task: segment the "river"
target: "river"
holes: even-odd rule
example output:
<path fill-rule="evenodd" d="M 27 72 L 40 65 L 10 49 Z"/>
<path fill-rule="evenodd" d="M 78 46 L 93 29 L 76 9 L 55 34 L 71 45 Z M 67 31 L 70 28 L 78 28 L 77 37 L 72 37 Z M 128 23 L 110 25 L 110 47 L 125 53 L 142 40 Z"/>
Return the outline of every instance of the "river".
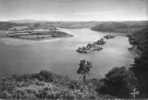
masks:
<path fill-rule="evenodd" d="M 88 43 L 91 43 L 99 39 L 104 36 L 104 33 L 100 32 L 91 31 L 91 30 L 86 28 L 80 29 L 62 29 L 64 28 L 60 29 L 60 30 L 68 33 L 73 35 L 73 37 L 67 38 L 52 39 L 50 40 L 36 41 L 24 40 L 8 38 L 0 38 L 0 74 L 1 76 L 7 74 L 20 74 L 38 72 L 41 70 L 49 70 L 59 74 L 66 75 L 74 79 L 78 79 L 78 75 L 76 73 L 77 68 L 78 70 L 78 65 L 81 59 L 86 59 L 92 62 L 93 66 L 90 73 L 90 77 L 95 77 L 99 78 L 103 76 L 110 70 L 114 67 L 129 66 L 129 64 L 132 64 L 134 60 L 134 56 L 128 51 L 128 48 L 132 46 L 130 45 L 127 37 L 119 36 L 113 39 L 107 40 L 107 42 L 104 46 L 102 51 L 97 52 L 93 52 L 89 54 L 80 54 L 75 51 L 79 46 L 82 46 Z"/>

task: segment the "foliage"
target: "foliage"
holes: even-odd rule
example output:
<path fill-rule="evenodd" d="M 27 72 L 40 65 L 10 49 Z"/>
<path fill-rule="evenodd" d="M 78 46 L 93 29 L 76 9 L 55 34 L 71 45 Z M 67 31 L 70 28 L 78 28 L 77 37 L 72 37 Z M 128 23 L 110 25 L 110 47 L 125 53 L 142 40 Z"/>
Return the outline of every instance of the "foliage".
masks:
<path fill-rule="evenodd" d="M 54 99 L 74 100 L 75 98 L 79 99 L 83 99 L 85 98 L 86 100 L 90 98 L 93 99 L 91 98 L 95 99 L 96 97 L 95 92 L 96 91 L 92 90 L 92 85 L 85 85 L 84 87 L 84 84 L 79 82 L 79 81 L 74 80 L 70 80 L 70 79 L 64 76 L 58 75 L 49 71 L 40 71 L 42 72 L 31 74 L 23 75 L 17 76 L 19 75 L 14 75 L 3 78 L 0 82 L 0 98 L 10 99 L 8 98 L 15 99 Z"/>
<path fill-rule="evenodd" d="M 127 33 L 130 34 L 128 33 L 133 33 L 143 29 L 143 26 L 144 28 L 147 24 L 147 21 L 139 21 L 133 22 L 135 21 L 131 22 L 133 21 L 125 22 L 127 21 L 123 22 L 105 22 L 97 25 L 91 28 L 91 29 L 96 31 L 111 32 L 115 32 L 119 34 L 120 33 L 124 33 L 123 35 L 127 35 L 125 33 Z"/>
<path fill-rule="evenodd" d="M 143 97 L 148 97 L 148 77 L 147 79 L 148 73 L 148 28 L 143 29 L 142 31 L 136 32 L 133 36 L 134 40 L 139 44 L 137 44 L 139 51 L 140 49 L 141 53 L 140 57 L 139 57 L 135 59 L 135 63 L 131 69 L 135 74 L 138 80 L 139 86 L 138 84 L 140 91 L 140 96 Z"/>
<path fill-rule="evenodd" d="M 108 32 L 113 32 L 128 33 L 126 34 L 129 38 L 130 43 L 138 50 L 138 53 L 140 50 L 140 57 L 136 58 L 134 63 L 129 70 L 129 71 L 133 72 L 137 80 L 136 84 L 140 93 L 139 97 L 148 97 L 148 77 L 147 79 L 148 73 L 148 22 L 146 21 L 142 22 L 126 22 L 120 23 L 112 22 L 108 23 L 108 22 L 100 24 L 94 27 L 92 27 L 92 30 Z M 104 80 L 103 78 L 101 82 L 100 80 L 100 84 L 105 84 L 101 87 L 103 87 L 103 90 L 105 90 L 105 94 L 107 90 L 108 92 L 106 93 L 110 94 L 113 92 L 109 93 L 109 91 L 113 91 L 111 86 L 110 88 L 109 86 L 110 80 L 109 82 L 107 76 Z M 119 82 L 123 83 L 122 82 L 120 78 L 118 79 L 117 77 L 116 81 L 117 83 Z M 100 91 L 100 88 L 97 90 Z M 121 73 L 120 77 L 122 75 Z M 114 95 L 116 95 L 115 93 Z M 116 91 L 115 92 L 116 94 Z"/>
<path fill-rule="evenodd" d="M 100 80 L 100 84 L 102 84 L 95 90 L 99 93 L 103 94 L 107 94 L 118 97 L 130 97 L 130 93 L 132 89 L 136 87 L 136 79 L 133 72 L 124 67 L 120 67 L 122 68 L 115 68 L 111 70 L 111 71 L 107 73 L 104 79 Z"/>
<path fill-rule="evenodd" d="M 86 80 L 86 75 L 88 75 L 90 71 L 90 68 L 92 68 L 92 66 L 91 62 L 85 60 L 81 60 L 79 66 L 79 67 L 77 71 L 78 74 L 82 75 L 83 79 L 83 82 L 87 81 Z"/>

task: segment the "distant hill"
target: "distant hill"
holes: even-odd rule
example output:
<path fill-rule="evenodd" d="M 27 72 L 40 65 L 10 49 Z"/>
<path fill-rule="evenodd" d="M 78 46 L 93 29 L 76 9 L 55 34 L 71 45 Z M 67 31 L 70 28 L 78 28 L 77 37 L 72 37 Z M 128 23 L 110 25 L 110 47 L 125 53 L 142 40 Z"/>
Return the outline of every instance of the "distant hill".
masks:
<path fill-rule="evenodd" d="M 56 22 L 52 21 L 54 22 L 50 21 L 43 21 L 29 20 L 11 20 L 13 21 L 1 22 L 0 23 L 0 30 L 7 30 L 14 27 L 19 26 L 26 26 L 34 28 L 38 27 L 38 28 L 42 27 L 47 28 L 55 27 L 66 28 L 90 28 L 98 24 L 99 23 L 101 22 L 91 22 L 93 21 L 87 22 L 62 22 L 56 21 L 58 22 L 54 21 Z"/>
<path fill-rule="evenodd" d="M 0 30 L 8 30 L 8 29 L 13 27 L 14 26 L 26 26 L 37 27 L 35 26 L 47 28 L 52 27 L 69 28 L 90 28 L 95 31 L 111 32 L 115 32 L 126 33 L 128 32 L 128 28 L 130 32 L 134 32 L 142 29 L 143 27 L 143 26 L 147 25 L 148 21 L 137 21 L 121 22 L 100 22 L 94 21 L 82 22 L 84 21 L 77 22 L 73 22 L 51 21 L 46 21 L 30 20 L 12 20 L 10 21 L 4 22 L 0 22 Z"/>
<path fill-rule="evenodd" d="M 18 26 L 19 24 L 14 23 L 10 22 L 0 22 L 0 30 L 7 30 L 12 27 L 14 26 Z"/>
<path fill-rule="evenodd" d="M 24 19 L 20 20 L 11 20 L 8 22 L 17 23 L 33 23 L 42 22 L 46 22 L 44 21 L 37 20 L 27 19 Z"/>
<path fill-rule="evenodd" d="M 148 21 L 128 21 L 130 22 L 126 21 L 128 22 L 103 22 L 91 28 L 92 30 L 97 31 L 110 32 L 125 33 L 135 33 L 135 32 L 143 29 L 148 23 Z"/>

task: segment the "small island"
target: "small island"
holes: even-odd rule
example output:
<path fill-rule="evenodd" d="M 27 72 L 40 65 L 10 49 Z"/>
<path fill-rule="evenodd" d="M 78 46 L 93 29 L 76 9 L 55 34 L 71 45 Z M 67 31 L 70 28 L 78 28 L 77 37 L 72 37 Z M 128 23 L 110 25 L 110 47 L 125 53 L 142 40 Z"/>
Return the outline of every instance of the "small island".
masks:
<path fill-rule="evenodd" d="M 102 46 L 103 45 L 106 43 L 102 37 L 100 40 L 98 40 L 95 42 L 91 44 L 90 43 L 83 47 L 79 47 L 76 51 L 79 53 L 86 53 L 84 54 L 89 53 L 95 51 L 99 51 L 103 49 Z"/>
<path fill-rule="evenodd" d="M 68 37 L 72 37 L 72 35 L 70 35 L 64 32 L 58 31 L 51 31 L 43 32 L 45 31 L 40 32 L 36 32 L 32 31 L 34 32 L 23 32 L 15 33 L 7 34 L 8 37 L 21 39 L 34 40 L 39 40 L 50 39 L 55 38 Z"/>
<path fill-rule="evenodd" d="M 58 38 L 67 37 L 71 37 L 73 36 L 69 34 L 61 31 L 59 30 L 55 27 L 44 28 L 40 27 L 38 28 L 34 27 L 36 28 L 25 27 L 21 28 L 23 27 L 16 28 L 15 26 L 15 28 L 11 28 L 8 32 L 9 33 L 5 36 L 12 38 L 22 39 L 31 40 L 40 40 L 49 39 Z"/>
<path fill-rule="evenodd" d="M 106 40 L 115 38 L 115 35 L 109 34 L 106 35 L 102 38 L 92 43 L 88 43 L 86 46 L 80 47 L 75 51 L 79 53 L 85 54 L 96 51 L 100 51 L 104 49 L 103 48 L 102 46 L 106 44 L 105 38 Z"/>
<path fill-rule="evenodd" d="M 115 38 L 115 35 L 109 34 L 107 35 L 105 35 L 104 38 L 107 39 L 111 39 Z"/>

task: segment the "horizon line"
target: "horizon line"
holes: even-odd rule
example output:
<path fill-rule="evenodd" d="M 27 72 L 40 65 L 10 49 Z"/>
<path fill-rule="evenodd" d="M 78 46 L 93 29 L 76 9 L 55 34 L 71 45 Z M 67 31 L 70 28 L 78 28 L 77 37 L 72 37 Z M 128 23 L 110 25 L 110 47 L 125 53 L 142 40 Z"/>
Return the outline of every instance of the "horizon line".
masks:
<path fill-rule="evenodd" d="M 33 19 L 10 19 L 6 20 L 0 20 L 1 22 L 4 21 L 2 22 L 7 22 L 20 21 L 34 21 L 45 22 L 43 21 L 50 22 L 110 22 L 108 21 L 113 22 L 111 21 L 115 22 L 114 21 L 116 22 L 120 22 L 133 21 L 148 21 L 148 19 L 140 19 L 126 20 L 47 20 Z"/>

